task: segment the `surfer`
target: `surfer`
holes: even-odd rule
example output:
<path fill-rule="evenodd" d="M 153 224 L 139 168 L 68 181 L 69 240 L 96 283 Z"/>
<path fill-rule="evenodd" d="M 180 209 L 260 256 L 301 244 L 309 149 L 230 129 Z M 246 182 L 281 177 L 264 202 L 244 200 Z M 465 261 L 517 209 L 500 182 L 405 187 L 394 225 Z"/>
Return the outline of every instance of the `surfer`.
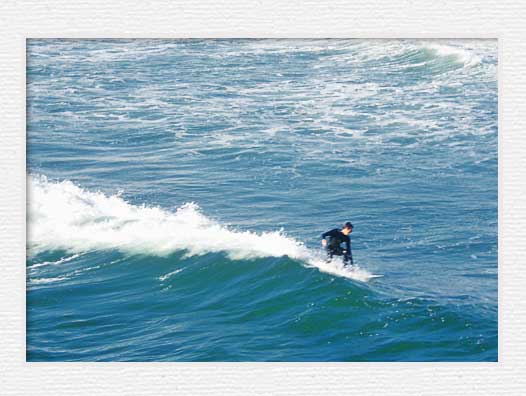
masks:
<path fill-rule="evenodd" d="M 350 236 L 351 232 L 352 234 L 353 226 L 351 222 L 346 222 L 341 230 L 337 228 L 333 229 L 322 234 L 322 246 L 326 247 L 327 251 L 328 261 L 332 260 L 333 256 L 343 256 L 344 260 L 344 265 L 350 264 L 353 265 L 353 259 L 352 257 Z M 345 243 L 345 248 L 340 247 L 342 243 Z M 325 239 L 330 236 L 329 242 Z"/>

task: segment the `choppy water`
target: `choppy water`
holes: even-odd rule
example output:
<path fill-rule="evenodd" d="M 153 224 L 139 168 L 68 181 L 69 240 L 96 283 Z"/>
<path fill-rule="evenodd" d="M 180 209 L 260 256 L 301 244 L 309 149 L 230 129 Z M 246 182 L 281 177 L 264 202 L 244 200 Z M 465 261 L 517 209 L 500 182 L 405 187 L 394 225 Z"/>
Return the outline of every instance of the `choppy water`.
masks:
<path fill-rule="evenodd" d="M 29 40 L 27 64 L 28 222 L 27 295 L 27 360 L 107 361 L 112 360 L 143 361 L 497 361 L 497 41 L 339 40 Z M 359 269 L 351 272 L 337 263 L 324 264 L 319 234 L 348 220 L 354 222 L 353 253 Z"/>

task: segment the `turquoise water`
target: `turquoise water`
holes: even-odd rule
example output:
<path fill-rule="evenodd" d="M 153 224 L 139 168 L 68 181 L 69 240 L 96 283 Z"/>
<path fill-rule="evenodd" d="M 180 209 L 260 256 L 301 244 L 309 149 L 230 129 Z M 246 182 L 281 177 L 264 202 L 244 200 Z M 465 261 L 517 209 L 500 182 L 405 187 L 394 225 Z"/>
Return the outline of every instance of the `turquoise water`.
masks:
<path fill-rule="evenodd" d="M 497 219 L 498 215 L 497 44 L 495 40 L 38 40 L 27 41 L 27 80 L 28 245 L 27 250 L 27 361 L 497 361 Z M 341 262 L 325 263 L 319 235 L 349 220 L 356 226 L 351 238 L 357 269 L 344 268 Z"/>

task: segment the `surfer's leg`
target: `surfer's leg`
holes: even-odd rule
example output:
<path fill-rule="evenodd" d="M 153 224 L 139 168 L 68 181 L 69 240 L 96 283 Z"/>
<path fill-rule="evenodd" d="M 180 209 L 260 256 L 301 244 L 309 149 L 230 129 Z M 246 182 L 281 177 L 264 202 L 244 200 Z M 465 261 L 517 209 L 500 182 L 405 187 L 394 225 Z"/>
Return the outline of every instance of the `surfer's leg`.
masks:
<path fill-rule="evenodd" d="M 332 249 L 328 248 L 327 251 L 327 257 L 326 261 L 327 263 L 331 262 L 333 257 L 333 253 L 334 253 Z"/>
<path fill-rule="evenodd" d="M 352 255 L 346 253 L 344 256 L 344 265 L 346 266 L 351 265 L 349 266 L 354 266 Z"/>

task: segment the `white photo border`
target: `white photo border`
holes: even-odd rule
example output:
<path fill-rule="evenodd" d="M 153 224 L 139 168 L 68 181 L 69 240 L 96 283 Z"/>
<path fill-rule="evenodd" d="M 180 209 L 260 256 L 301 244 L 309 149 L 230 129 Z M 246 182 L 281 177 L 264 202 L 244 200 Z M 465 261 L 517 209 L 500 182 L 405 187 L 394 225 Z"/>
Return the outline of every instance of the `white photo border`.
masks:
<path fill-rule="evenodd" d="M 526 4 L 516 1 L 396 1 L 294 1 L 262 0 L 142 1 L 114 2 L 98 0 L 52 0 L 43 2 L 6 0 L 0 4 L 0 64 L 2 117 L 0 131 L 0 192 L 0 247 L 2 270 L 0 281 L 0 309 L 2 320 L 0 343 L 0 389 L 4 395 L 44 395 L 79 394 L 124 395 L 137 394 L 154 396 L 168 394 L 293 395 L 358 393 L 368 395 L 445 395 L 522 394 L 526 388 L 525 371 L 525 343 L 522 338 L 525 322 L 526 304 L 524 283 L 525 277 L 521 267 L 526 233 L 522 228 L 526 211 L 521 199 L 525 191 L 526 139 L 523 132 L 526 120 L 520 110 L 526 102 L 526 23 Z M 25 343 L 26 142 L 25 123 L 25 53 L 26 38 L 75 38 L 497 38 L 499 45 L 499 255 L 499 363 L 27 363 Z"/>

